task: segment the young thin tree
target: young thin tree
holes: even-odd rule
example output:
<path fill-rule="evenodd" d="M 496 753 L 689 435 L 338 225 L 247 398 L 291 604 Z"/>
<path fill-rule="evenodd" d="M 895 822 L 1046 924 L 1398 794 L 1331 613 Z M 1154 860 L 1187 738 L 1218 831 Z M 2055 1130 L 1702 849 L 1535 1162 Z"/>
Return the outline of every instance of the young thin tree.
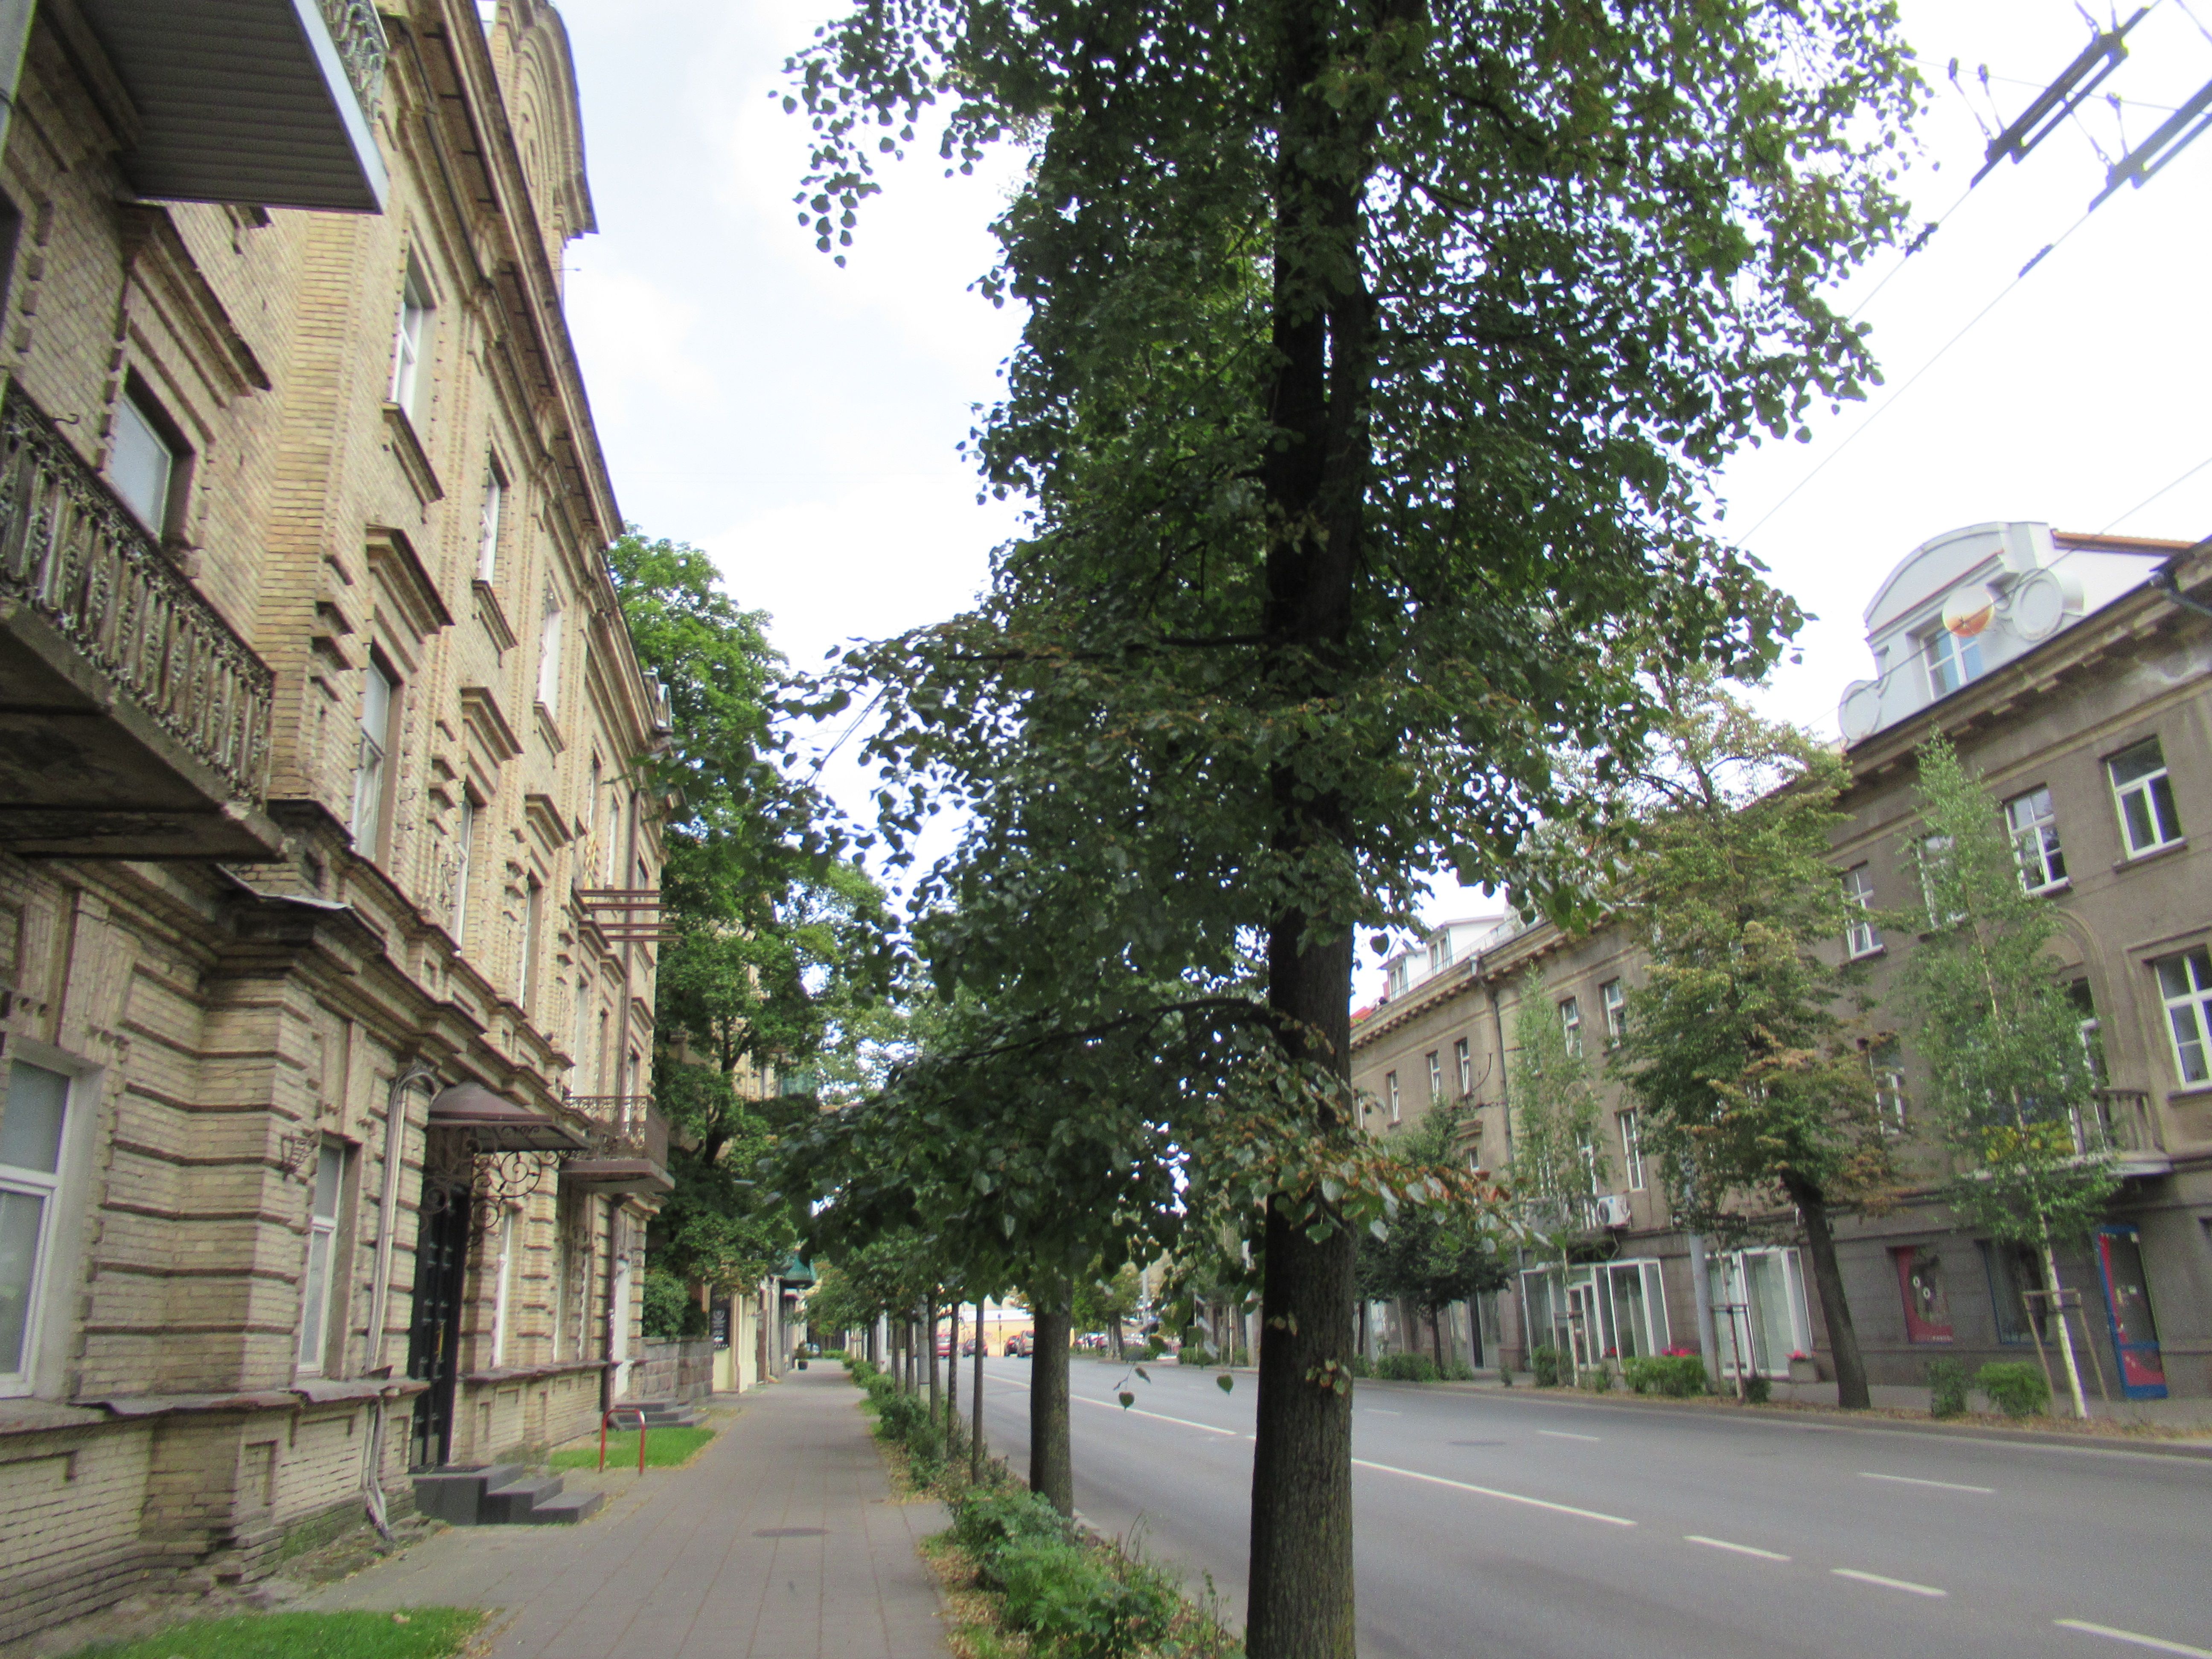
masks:
<path fill-rule="evenodd" d="M 2001 806 L 1940 732 L 1920 750 L 1917 800 L 1925 831 L 1917 858 L 1929 928 L 1906 959 L 1902 981 L 1916 1043 L 1927 1066 L 1933 1119 L 1958 1168 L 1946 1196 L 1958 1215 L 2002 1241 L 2027 1244 L 2039 1254 L 2051 1291 L 2063 1293 L 2057 1248 L 2087 1239 L 2120 1182 L 2109 1150 L 2093 1132 L 2095 1080 L 2081 1035 L 2080 1018 L 2047 951 L 2061 925 L 2051 902 L 2026 890 L 2016 852 L 2002 826 Z M 2066 1375 L 2077 1415 L 2087 1416 L 2075 1344 L 2063 1310 L 2054 1308 Z"/>
<path fill-rule="evenodd" d="M 1364 1299 L 1401 1299 L 1431 1322 L 1434 1358 L 1440 1375 L 1447 1370 L 1441 1319 L 1451 1305 L 1510 1283 L 1510 1260 L 1503 1249 L 1504 1233 L 1493 1212 L 1425 1206 L 1406 1210 L 1378 1236 L 1371 1231 L 1359 1238 L 1359 1290 Z M 1456 1103 L 1438 1103 L 1403 1137 L 1402 1152 L 1415 1163 L 1441 1165 L 1473 1160 L 1468 1127 L 1470 1115 Z"/>
<path fill-rule="evenodd" d="M 1859 975 L 1839 950 L 1851 913 L 1828 854 L 1845 775 L 1840 759 L 1798 730 L 1763 719 L 1708 676 L 1668 676 L 1663 682 L 1671 718 L 1652 761 L 1633 781 L 1644 817 L 1626 910 L 1649 957 L 1647 982 L 1627 994 L 1627 1033 L 1616 1060 L 1642 1112 L 1645 1141 L 1662 1158 L 1678 1223 L 1695 1231 L 1729 1231 L 1750 1209 L 1794 1206 L 1802 1221 L 1844 1408 L 1869 1406 L 1868 1381 L 1834 1246 L 1835 1214 L 1887 1204 L 1893 1190 L 1891 1144 L 1861 1043 Z"/>
<path fill-rule="evenodd" d="M 945 791 L 982 816 L 996 868 L 959 911 L 969 953 L 1075 1029 L 1096 1024 L 1099 965 L 1115 985 L 1231 976 L 1255 939 L 1265 967 L 1257 1031 L 1279 1066 L 1240 1095 L 1252 1132 L 1218 1142 L 1261 1186 L 1265 1273 L 1246 1641 L 1255 1659 L 1337 1659 L 1353 1651 L 1349 1383 L 1355 1243 L 1328 1167 L 1354 1156 L 1348 1012 L 1355 927 L 1409 924 L 1426 874 L 1448 865 L 1471 884 L 1515 882 L 1558 916 L 1574 908 L 1567 878 L 1516 867 L 1531 824 L 1596 816 L 1553 771 L 1555 750 L 1634 754 L 1656 714 L 1624 637 L 1664 639 L 1682 658 L 1758 673 L 1796 615 L 1705 522 L 1706 480 L 1754 428 L 1796 432 L 1814 397 L 1856 395 L 1868 362 L 1863 338 L 1819 296 L 1900 223 L 1884 173 L 1914 82 L 1884 0 L 1777 6 L 1693 0 L 1614 8 L 1407 0 L 1102 0 L 1097 5 L 872 0 L 832 24 L 793 66 L 817 136 L 805 213 L 824 250 L 847 243 L 879 161 L 913 140 L 926 103 L 950 101 L 944 153 L 964 168 L 1003 134 L 1028 143 L 1030 163 L 998 227 L 1003 257 L 984 289 L 1029 308 L 1006 397 L 979 435 L 987 487 L 1029 500 L 1035 517 L 975 614 L 854 656 L 846 678 L 881 717 L 870 750 L 890 771 L 880 825 L 900 842 Z"/>

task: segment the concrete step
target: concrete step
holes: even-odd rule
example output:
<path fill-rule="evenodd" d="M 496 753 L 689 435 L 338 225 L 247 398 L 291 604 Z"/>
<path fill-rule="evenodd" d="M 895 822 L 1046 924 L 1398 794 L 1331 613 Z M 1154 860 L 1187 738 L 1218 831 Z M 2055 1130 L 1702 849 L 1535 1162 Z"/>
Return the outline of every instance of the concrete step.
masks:
<path fill-rule="evenodd" d="M 524 1467 L 514 1463 L 475 1466 L 447 1466 L 415 1476 L 413 1481 L 419 1511 L 457 1526 L 478 1525 L 486 1492 L 508 1485 L 526 1474 Z"/>
<path fill-rule="evenodd" d="M 566 1492 L 539 1502 L 526 1518 L 532 1524 L 573 1524 L 588 1518 L 604 1504 L 606 1494 L 600 1492 Z"/>
<path fill-rule="evenodd" d="M 688 1403 L 667 1401 L 624 1401 L 616 1407 L 617 1413 L 611 1426 L 634 1427 L 634 1420 L 629 1413 L 641 1413 L 649 1428 L 661 1426 L 696 1426 L 701 1419 L 697 1409 Z"/>
<path fill-rule="evenodd" d="M 537 1519 L 534 1511 L 539 1504 L 559 1498 L 565 1486 L 562 1478 L 555 1474 L 526 1476 L 486 1491 L 480 1502 L 479 1524 L 526 1524 Z"/>

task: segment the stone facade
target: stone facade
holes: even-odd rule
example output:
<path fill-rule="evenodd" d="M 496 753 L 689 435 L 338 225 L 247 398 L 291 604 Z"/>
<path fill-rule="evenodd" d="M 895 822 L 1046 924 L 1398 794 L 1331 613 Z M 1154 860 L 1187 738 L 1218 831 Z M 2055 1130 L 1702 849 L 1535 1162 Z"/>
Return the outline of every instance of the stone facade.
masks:
<path fill-rule="evenodd" d="M 562 248 L 592 226 L 572 66 L 557 15 L 535 0 L 502 0 L 489 30 L 464 0 L 402 0 L 384 8 L 381 75 L 337 88 L 381 158 L 381 212 L 306 210 L 276 173 L 257 202 L 140 199 L 161 111 L 114 8 L 37 7 L 0 163 L 8 254 L 0 343 L 7 401 L 0 524 L 0 1640 L 182 1573 L 253 1576 L 288 1538 L 408 1502 L 410 1463 L 485 1461 L 585 1432 L 629 1383 L 647 1222 L 665 1188 L 665 1133 L 647 1109 L 661 802 L 637 767 L 667 737 L 664 698 L 634 659 L 601 550 L 622 527 L 559 307 Z M 191 7 L 149 0 L 132 26 L 194 27 Z M 512 1121 L 450 1115 L 467 1084 Z"/>
<path fill-rule="evenodd" d="M 2084 1387 L 2120 1397 L 2212 1395 L 2212 1082 L 2191 1075 L 2166 997 L 2212 937 L 2203 827 L 2212 819 L 2212 623 L 2148 580 L 2170 560 L 2180 592 L 2202 602 L 2212 556 L 2184 544 L 2054 534 L 2040 525 L 1983 526 L 1933 541 L 1899 567 L 1869 608 L 1869 636 L 1891 649 L 1880 680 L 1850 687 L 1844 707 L 1852 781 L 1834 858 L 1880 910 L 1907 909 L 1917 899 L 1912 751 L 1940 727 L 1997 795 L 2050 830 L 2047 891 L 2064 928 L 2051 964 L 2075 990 L 2100 1052 L 2105 1089 L 2083 1144 L 2113 1154 L 2124 1180 L 2092 1250 L 2059 1253 L 2062 1287 L 2081 1293 Z M 1430 1109 L 1431 1055 L 1444 1098 L 1468 1101 L 1485 1167 L 1512 1170 L 1514 1029 L 1522 999 L 1574 1000 L 1586 1054 L 1598 1060 L 1607 1044 L 1607 988 L 1636 983 L 1641 963 L 1620 929 L 1577 936 L 1510 918 L 1475 934 L 1455 924 L 1449 960 L 1432 961 L 1424 940 L 1384 1000 L 1354 1024 L 1354 1074 L 1376 1133 L 1391 1133 Z M 2036 1271 L 1960 1228 L 1933 1191 L 1943 1171 L 1934 1149 L 1913 1139 L 1923 1073 L 1909 1040 L 1879 1061 L 1913 1182 L 1893 1212 L 1840 1221 L 1839 1251 L 1855 1324 L 1875 1384 L 1918 1385 L 1931 1358 L 2035 1359 L 2038 1336 L 2057 1354 L 2049 1320 L 2033 1321 L 2019 1292 L 2044 1287 Z M 1656 1160 L 1638 1158 L 1631 1100 L 1601 1067 L 1607 1206 L 1564 1272 L 1533 1260 L 1493 1311 L 1504 1359 L 1522 1365 L 1533 1346 L 1588 1344 L 1591 1356 L 1700 1344 L 1690 1240 L 1673 1226 Z M 1711 1339 L 1727 1362 L 1731 1316 L 1752 1369 L 1780 1378 L 1800 1348 L 1829 1376 L 1822 1311 L 1787 1214 L 1765 1218 L 1773 1243 L 1706 1268 L 1721 1310 Z M 1964 583 L 1990 593 L 1995 613 L 1977 635 L 1987 649 L 1955 683 L 1924 659 L 1929 635 Z M 2150 811 L 2151 839 L 2129 827 L 2114 763 L 2155 739 L 2170 794 Z M 1849 941 L 1867 960 L 1877 1006 L 1913 939 L 1875 933 Z"/>

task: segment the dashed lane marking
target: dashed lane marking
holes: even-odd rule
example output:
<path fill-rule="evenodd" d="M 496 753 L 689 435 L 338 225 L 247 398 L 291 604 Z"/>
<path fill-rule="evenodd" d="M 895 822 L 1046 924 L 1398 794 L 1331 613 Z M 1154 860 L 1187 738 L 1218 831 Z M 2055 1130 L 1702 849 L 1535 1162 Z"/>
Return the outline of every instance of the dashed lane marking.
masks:
<path fill-rule="evenodd" d="M 1538 1430 L 1535 1433 L 1543 1437 L 1595 1443 L 1600 1443 L 1601 1437 L 1565 1431 Z"/>
<path fill-rule="evenodd" d="M 1852 1569 L 1838 1567 L 1831 1570 L 1832 1575 L 1929 1598 L 1944 1598 L 1949 1593 L 1942 1589 Z"/>
<path fill-rule="evenodd" d="M 1793 1558 L 1789 1555 L 1708 1536 L 1697 1534 L 1684 1534 L 1686 1541 L 1723 1551 L 1774 1562 L 1789 1563 Z"/>
<path fill-rule="evenodd" d="M 1638 1523 L 1632 1519 L 1414 1471 L 1354 1457 L 1353 1466 L 1490 1498 L 1625 1528 L 1633 1527 Z"/>
<path fill-rule="evenodd" d="M 2212 1650 L 2185 1644 L 2121 1629 L 2072 1619 L 2054 1620 L 2055 1626 L 2166 1654 L 2184 1656 L 2185 1659 L 2212 1659 Z"/>
<path fill-rule="evenodd" d="M 1872 1472 L 1860 1472 L 1860 1478 L 1897 1484 L 1905 1484 L 1923 1487 L 1986 1495 L 1994 1494 L 1996 1489 L 1990 1486 L 1953 1482 Z"/>

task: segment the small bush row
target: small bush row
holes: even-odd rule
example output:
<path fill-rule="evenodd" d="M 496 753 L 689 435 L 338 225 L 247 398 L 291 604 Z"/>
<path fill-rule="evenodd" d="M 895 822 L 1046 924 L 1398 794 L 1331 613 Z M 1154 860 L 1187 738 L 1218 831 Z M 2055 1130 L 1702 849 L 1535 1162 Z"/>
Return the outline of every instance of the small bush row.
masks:
<path fill-rule="evenodd" d="M 1088 1542 L 1040 1496 L 1011 1486 L 969 1488 L 951 1501 L 955 1540 L 976 1564 L 981 1584 L 1001 1594 L 1005 1623 L 1029 1636 L 1038 1659 L 1127 1659 L 1161 1650 L 1170 1641 L 1186 1611 L 1179 1589 L 1159 1569 L 1111 1548 Z"/>
<path fill-rule="evenodd" d="M 2051 1395 L 2048 1381 L 2039 1365 L 2022 1361 L 1992 1361 L 1971 1375 L 1962 1361 L 1942 1358 L 1930 1361 L 1928 1367 L 1931 1415 L 1937 1418 L 1954 1417 L 1966 1412 L 1969 1385 L 1979 1388 L 2000 1413 L 2016 1419 L 2047 1413 Z"/>

